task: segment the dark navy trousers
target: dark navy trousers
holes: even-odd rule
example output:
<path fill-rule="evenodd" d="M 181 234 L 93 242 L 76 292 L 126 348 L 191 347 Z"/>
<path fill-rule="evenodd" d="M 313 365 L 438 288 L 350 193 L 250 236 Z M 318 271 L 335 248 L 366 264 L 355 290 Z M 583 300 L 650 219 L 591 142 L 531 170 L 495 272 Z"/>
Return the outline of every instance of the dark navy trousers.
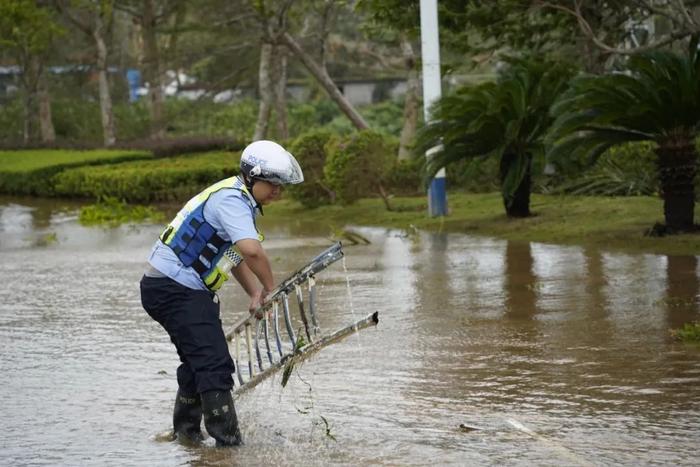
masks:
<path fill-rule="evenodd" d="M 231 390 L 233 386 L 232 374 L 235 370 L 222 327 L 218 300 L 215 300 L 215 294 L 208 291 L 190 289 L 167 277 L 153 277 L 143 276 L 140 284 L 142 304 L 147 313 L 166 330 L 177 350 L 181 363 L 177 370 L 177 378 L 179 386 L 187 395 L 214 390 Z"/>

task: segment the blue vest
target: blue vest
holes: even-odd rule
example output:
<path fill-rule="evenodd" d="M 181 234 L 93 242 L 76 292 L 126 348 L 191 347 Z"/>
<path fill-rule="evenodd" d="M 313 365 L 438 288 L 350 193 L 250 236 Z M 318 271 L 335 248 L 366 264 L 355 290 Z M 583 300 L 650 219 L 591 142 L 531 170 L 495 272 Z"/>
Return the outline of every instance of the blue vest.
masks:
<path fill-rule="evenodd" d="M 185 267 L 190 267 L 195 270 L 207 288 L 212 291 L 218 290 L 229 277 L 230 269 L 238 265 L 243 260 L 230 241 L 226 241 L 216 233 L 216 229 L 204 218 L 204 208 L 211 195 L 223 189 L 235 189 L 243 192 L 251 200 L 253 199 L 240 177 L 232 177 L 223 180 L 209 187 L 191 199 L 180 211 L 160 236 L 161 241 L 172 249 L 175 254 Z M 263 241 L 263 237 L 258 231 L 259 240 Z"/>

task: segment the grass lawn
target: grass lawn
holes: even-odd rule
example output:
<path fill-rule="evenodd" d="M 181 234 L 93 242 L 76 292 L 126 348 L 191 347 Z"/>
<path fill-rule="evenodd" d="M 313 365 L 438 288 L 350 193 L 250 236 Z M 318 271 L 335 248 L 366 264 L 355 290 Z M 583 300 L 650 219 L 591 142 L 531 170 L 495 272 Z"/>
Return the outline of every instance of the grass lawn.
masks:
<path fill-rule="evenodd" d="M 29 172 L 53 166 L 75 166 L 85 164 L 92 164 L 103 161 L 109 162 L 151 158 L 150 152 L 129 150 L 89 150 L 85 151 L 71 150 L 43 150 L 0 151 L 0 172 Z"/>
<path fill-rule="evenodd" d="M 531 208 L 534 216 L 524 219 L 510 219 L 505 216 L 500 193 L 474 194 L 451 192 L 448 196 L 449 215 L 443 218 L 430 218 L 427 214 L 427 197 L 392 199 L 393 211 L 387 211 L 380 199 L 364 199 L 350 206 L 325 206 L 314 209 L 305 209 L 296 202 L 283 200 L 266 208 L 266 214 L 281 219 L 315 221 L 340 227 L 350 224 L 389 227 L 409 230 L 413 227 L 428 230 L 494 236 L 507 239 L 548 243 L 591 245 L 610 250 L 678 255 L 700 255 L 700 233 L 661 237 L 646 237 L 644 232 L 655 223 L 663 221 L 663 201 L 655 197 L 613 197 L 532 195 Z M 700 221 L 700 206 L 696 205 L 695 219 Z"/>
<path fill-rule="evenodd" d="M 152 158 L 151 152 L 123 150 L 90 150 L 86 151 L 42 149 L 38 150 L 0 151 L 0 193 L 4 194 L 46 196 L 51 196 L 55 195 L 52 177 L 64 170 L 73 167 L 107 164 L 138 159 Z"/>

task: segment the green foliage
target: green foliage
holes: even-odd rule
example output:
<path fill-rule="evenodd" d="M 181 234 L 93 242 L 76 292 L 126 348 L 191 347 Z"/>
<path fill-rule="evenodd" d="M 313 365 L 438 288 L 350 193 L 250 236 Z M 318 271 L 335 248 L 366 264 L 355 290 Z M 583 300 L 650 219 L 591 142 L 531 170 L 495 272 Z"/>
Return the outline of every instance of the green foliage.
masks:
<path fill-rule="evenodd" d="M 420 22 L 420 9 L 418 1 L 410 0 L 359 0 L 354 7 L 357 11 L 365 13 L 368 17 L 363 27 L 374 36 L 385 36 L 392 33 L 400 32 L 415 36 L 419 35 Z"/>
<path fill-rule="evenodd" d="M 683 327 L 677 330 L 673 331 L 673 335 L 680 340 L 687 342 L 700 342 L 700 321 L 695 321 L 697 322 L 683 324 Z"/>
<path fill-rule="evenodd" d="M 458 187 L 468 192 L 477 193 L 486 193 L 500 190 L 500 184 L 498 179 L 499 161 L 495 158 L 472 158 L 457 161 L 446 167 L 447 182 L 449 187 Z"/>
<path fill-rule="evenodd" d="M 149 221 L 154 223 L 161 222 L 165 219 L 163 213 L 157 211 L 150 207 L 135 205 L 131 205 L 112 197 L 105 197 L 95 204 L 82 207 L 80 211 L 79 218 L 80 223 L 84 225 L 99 225 L 116 226 L 124 223 Z"/>
<path fill-rule="evenodd" d="M 54 177 L 56 194 L 69 197 L 98 198 L 112 197 L 129 202 L 174 201 L 186 200 L 207 186 L 221 179 L 238 174 L 238 163 L 237 154 L 226 152 L 213 152 L 200 154 L 179 156 L 167 159 L 167 163 L 161 160 L 131 162 L 91 168 L 78 168 L 64 171 Z"/>
<path fill-rule="evenodd" d="M 330 187 L 335 191 L 337 200 L 344 204 L 349 204 L 363 197 L 380 194 L 387 176 L 395 161 L 398 148 L 398 143 L 395 139 L 370 130 L 365 130 L 346 136 L 337 136 L 330 140 L 327 147 L 328 158 L 324 169 L 324 173 Z"/>
<path fill-rule="evenodd" d="M 56 36 L 60 35 L 63 31 L 54 18 L 54 13 L 50 8 L 42 7 L 40 2 L 21 0 L 3 0 L 0 4 L 0 47 L 9 49 L 19 56 L 26 58 L 26 55 L 40 55 L 46 53 Z"/>
<path fill-rule="evenodd" d="M 150 125 L 150 117 L 146 100 L 144 99 L 131 103 L 117 103 L 113 106 L 113 110 L 115 122 L 115 129 L 118 140 L 123 141 L 135 140 L 148 137 Z M 102 134 L 96 132 L 91 134 L 89 139 L 94 140 L 100 140 Z M 75 135 L 72 134 L 64 136 L 68 139 L 76 139 Z M 81 103 L 72 101 L 70 105 L 81 105 Z M 169 99 L 166 103 L 166 115 L 169 102 Z"/>
<path fill-rule="evenodd" d="M 52 119 L 57 139 L 62 140 L 75 140 L 80 141 L 101 140 L 102 130 L 99 103 L 95 101 L 80 101 L 65 97 L 52 99 Z"/>
<path fill-rule="evenodd" d="M 74 151 L 62 150 L 25 150 L 21 151 L 0 151 L 0 193 L 11 194 L 26 194 L 44 196 L 49 196 L 55 193 L 53 176 L 64 170 L 74 167 L 109 164 L 123 161 L 147 159 L 151 158 L 150 153 L 139 151 L 109 150 Z"/>
<path fill-rule="evenodd" d="M 658 192 L 658 182 L 655 165 L 656 155 L 654 151 L 655 144 L 648 142 L 637 142 L 624 144 L 610 148 L 602 155 L 591 169 L 581 174 L 577 173 L 572 175 L 572 179 L 565 182 L 555 189 L 554 193 L 566 193 L 576 195 L 633 196 L 652 195 Z"/>
<path fill-rule="evenodd" d="M 398 137 L 400 135 L 403 123 L 403 106 L 400 100 L 382 102 L 365 106 L 358 110 L 368 124 L 371 129 L 378 132 Z M 339 115 L 325 127 L 334 133 L 347 135 L 356 130 L 347 117 L 343 115 Z"/>
<path fill-rule="evenodd" d="M 252 138 L 257 117 L 258 103 L 250 98 L 233 103 L 215 103 L 208 101 L 195 101 L 168 99 L 164 105 L 169 123 L 167 130 L 167 138 L 208 136 L 234 138 L 239 141 L 248 141 Z M 99 103 L 93 99 L 79 99 L 61 94 L 53 98 L 52 119 L 58 141 L 76 141 L 101 144 L 102 136 Z M 288 107 L 288 125 L 290 137 L 295 137 L 311 129 L 326 125 L 330 132 L 348 134 L 355 130 L 352 125 L 340 112 L 335 104 L 327 99 L 310 102 L 291 102 Z M 145 99 L 132 103 L 116 102 L 113 108 L 118 141 L 144 140 L 149 136 L 150 118 Z M 375 130 L 399 136 L 402 123 L 402 104 L 398 101 L 375 104 L 362 108 L 361 113 Z M 23 133 L 23 111 L 21 99 L 15 97 L 0 107 L 0 141 L 21 141 Z M 274 139 L 275 118 L 273 114 L 269 137 Z"/>
<path fill-rule="evenodd" d="M 588 157 L 593 161 L 609 148 L 617 144 L 633 141 L 675 142 L 678 137 L 689 136 L 696 137 L 700 128 L 700 51 L 688 56 L 666 51 L 658 51 L 630 57 L 628 72 L 603 75 L 582 75 L 572 80 L 571 87 L 551 109 L 556 120 L 547 139 L 554 145 L 548 156 L 554 161 Z"/>
<path fill-rule="evenodd" d="M 295 156 L 303 170 L 305 180 L 302 184 L 292 185 L 287 188 L 291 196 L 306 207 L 315 207 L 333 202 L 335 196 L 325 180 L 324 175 L 324 167 L 327 157 L 325 146 L 332 136 L 331 132 L 323 130 L 313 130 L 298 137 L 289 147 L 290 152 Z"/>
<path fill-rule="evenodd" d="M 394 195 L 403 196 L 417 195 L 425 192 L 423 185 L 424 178 L 424 158 L 412 158 L 407 160 L 396 160 L 393 166 L 388 172 L 385 177 L 385 188 Z"/>
<path fill-rule="evenodd" d="M 24 112 L 22 102 L 18 96 L 17 98 L 4 101 L 0 101 L 0 140 L 5 141 L 20 141 L 23 137 Z"/>
<path fill-rule="evenodd" d="M 501 188 L 507 211 L 514 200 L 516 192 L 523 182 L 529 182 L 531 159 L 543 156 L 545 132 L 551 123 L 549 110 L 557 95 L 565 89 L 573 70 L 565 65 L 537 61 L 511 60 L 509 67 L 500 73 L 497 80 L 476 85 L 467 85 L 444 97 L 433 108 L 434 122 L 422 129 L 417 136 L 416 152 L 421 153 L 439 144 L 443 144 L 444 149 L 431 159 L 428 165 L 428 175 L 433 176 L 439 168 L 464 159 L 493 158 L 499 160 Z"/>
<path fill-rule="evenodd" d="M 325 125 L 340 115 L 340 111 L 335 103 L 328 99 L 321 99 L 311 102 L 291 103 L 288 107 L 288 119 L 289 133 L 293 136 L 302 134 L 313 128 Z"/>
<path fill-rule="evenodd" d="M 698 155 L 695 142 L 700 132 L 700 54 L 696 43 L 692 43 L 690 53 L 680 54 L 668 51 L 658 51 L 632 56 L 625 73 L 592 76 L 584 75 L 573 80 L 570 89 L 553 108 L 552 112 L 556 119 L 548 139 L 552 146 L 548 159 L 558 162 L 588 158 L 594 161 L 609 148 L 619 144 L 634 141 L 654 141 L 658 146 L 656 150 L 657 174 L 664 202 L 665 225 L 662 231 L 654 228 L 654 232 L 672 233 L 695 229 L 693 205 L 693 185 L 697 171 Z"/>

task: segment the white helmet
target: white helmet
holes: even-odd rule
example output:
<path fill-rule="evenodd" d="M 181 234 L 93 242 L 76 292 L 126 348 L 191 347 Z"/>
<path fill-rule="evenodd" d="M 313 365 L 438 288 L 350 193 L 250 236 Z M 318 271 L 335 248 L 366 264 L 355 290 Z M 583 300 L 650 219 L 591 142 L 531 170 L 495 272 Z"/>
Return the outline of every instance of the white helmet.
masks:
<path fill-rule="evenodd" d="M 287 151 L 280 145 L 274 142 L 265 140 L 259 140 L 248 145 L 244 150 L 241 156 L 240 165 L 241 172 L 252 182 L 254 179 L 267 181 L 271 183 L 279 185 L 286 184 L 297 184 L 304 181 L 303 173 L 298 163 L 292 154 Z"/>

